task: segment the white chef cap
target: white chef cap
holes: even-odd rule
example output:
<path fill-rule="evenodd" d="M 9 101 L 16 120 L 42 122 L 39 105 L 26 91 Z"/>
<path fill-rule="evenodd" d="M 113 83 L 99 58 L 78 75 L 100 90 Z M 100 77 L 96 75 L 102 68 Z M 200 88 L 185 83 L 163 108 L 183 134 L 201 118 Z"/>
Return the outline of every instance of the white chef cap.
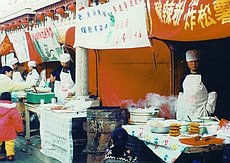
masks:
<path fill-rule="evenodd" d="M 71 60 L 70 54 L 66 53 L 64 53 L 60 55 L 60 57 L 59 61 L 62 62 L 67 62 Z"/>
<path fill-rule="evenodd" d="M 36 67 L 36 62 L 34 61 L 29 61 L 28 64 L 28 66 L 32 67 Z"/>
<path fill-rule="evenodd" d="M 187 62 L 191 61 L 195 61 L 199 60 L 199 52 L 196 50 L 188 50 L 186 53 L 186 60 Z"/>
<path fill-rule="evenodd" d="M 9 61 L 10 66 L 11 65 L 15 65 L 14 64 L 18 63 L 18 59 L 16 58 L 11 58 Z"/>

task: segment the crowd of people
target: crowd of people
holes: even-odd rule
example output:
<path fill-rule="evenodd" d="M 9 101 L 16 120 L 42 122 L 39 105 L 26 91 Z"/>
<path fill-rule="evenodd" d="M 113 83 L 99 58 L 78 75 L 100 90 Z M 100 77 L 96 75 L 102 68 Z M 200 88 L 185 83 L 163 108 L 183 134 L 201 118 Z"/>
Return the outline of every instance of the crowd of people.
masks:
<path fill-rule="evenodd" d="M 23 132 L 23 125 L 21 116 L 16 108 L 16 104 L 12 102 L 11 92 L 31 90 L 37 90 L 36 87 L 48 87 L 55 95 L 59 99 L 64 99 L 65 97 L 74 96 L 75 94 L 75 71 L 70 54 L 66 53 L 60 54 L 60 68 L 58 67 L 51 72 L 48 78 L 46 76 L 45 70 L 38 72 L 37 65 L 36 61 L 30 61 L 26 64 L 28 68 L 21 66 L 17 58 L 13 58 L 8 62 L 11 64 L 0 67 L 0 122 L 0 160 L 8 159 L 9 161 L 13 161 L 15 153 L 14 148 L 14 142 L 17 136 L 17 133 Z M 6 158 L 1 152 L 2 144 L 4 144 L 5 149 L 6 153 Z M 45 83 L 48 82 L 48 84 Z"/>
<path fill-rule="evenodd" d="M 5 141 L 6 154 L 9 161 L 14 160 L 14 140 L 17 134 L 18 133 L 23 131 L 23 127 L 21 118 L 17 110 L 11 101 L 10 93 L 14 91 L 19 91 L 32 88 L 33 87 L 42 87 L 47 86 L 41 81 L 49 81 L 49 87 L 58 99 L 63 99 L 63 98 L 75 95 L 76 86 L 75 81 L 75 69 L 71 57 L 68 53 L 61 54 L 59 59 L 61 67 L 53 70 L 50 74 L 49 80 L 37 70 L 37 63 L 34 61 L 28 61 L 28 72 L 25 67 L 21 66 L 16 58 L 10 59 L 11 66 L 4 66 L 0 68 L 0 92 L 1 96 L 0 103 L 0 145 Z M 200 53 L 196 50 L 188 50 L 185 55 L 186 63 L 187 61 L 188 71 L 181 80 L 179 93 L 178 97 L 176 119 L 181 120 L 188 120 L 188 118 L 197 119 L 198 117 L 211 116 L 215 111 L 215 107 L 217 98 L 217 94 L 210 83 L 207 77 L 200 71 L 199 67 Z M 106 153 L 104 162 L 117 161 L 132 162 L 136 162 L 137 158 L 126 146 L 126 142 L 128 138 L 127 132 L 124 129 L 120 128 L 113 131 L 111 137 L 112 137 L 113 145 Z M 11 123 L 7 122 L 9 121 L 14 121 Z"/>
<path fill-rule="evenodd" d="M 11 92 L 20 91 L 28 89 L 35 87 L 47 87 L 47 86 L 51 88 L 52 92 L 54 92 L 57 98 L 60 94 L 62 97 L 73 96 L 75 93 L 75 68 L 74 68 L 70 54 L 66 53 L 64 53 L 60 55 L 60 67 L 58 67 L 51 72 L 49 77 L 46 77 L 46 75 L 45 70 L 39 72 L 37 68 L 37 64 L 36 61 L 30 61 L 26 64 L 28 68 L 21 66 L 17 58 L 13 58 L 8 62 L 11 64 L 0 67 L 0 85 L 4 85 L 4 87 L 0 87 L 0 94 L 3 92 Z M 45 83 L 49 81 L 49 86 Z"/>

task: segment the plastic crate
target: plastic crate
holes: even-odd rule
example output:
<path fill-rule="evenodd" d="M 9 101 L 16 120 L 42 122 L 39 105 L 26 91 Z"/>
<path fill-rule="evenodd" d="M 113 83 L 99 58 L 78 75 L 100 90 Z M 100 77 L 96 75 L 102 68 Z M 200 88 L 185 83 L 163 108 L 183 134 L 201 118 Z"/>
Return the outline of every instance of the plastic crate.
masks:
<path fill-rule="evenodd" d="M 49 93 L 41 93 L 27 92 L 27 101 L 28 103 L 39 104 L 41 99 L 44 99 L 44 102 L 47 103 L 51 103 L 51 99 L 54 98 L 55 98 L 55 94 L 51 92 Z"/>

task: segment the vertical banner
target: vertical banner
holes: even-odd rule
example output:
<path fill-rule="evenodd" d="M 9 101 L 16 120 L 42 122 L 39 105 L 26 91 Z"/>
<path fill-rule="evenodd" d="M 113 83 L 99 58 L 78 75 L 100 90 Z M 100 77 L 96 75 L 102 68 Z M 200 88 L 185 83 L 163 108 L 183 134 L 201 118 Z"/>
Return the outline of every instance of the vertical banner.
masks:
<path fill-rule="evenodd" d="M 21 63 L 26 62 L 30 60 L 29 56 L 29 52 L 26 38 L 25 33 L 24 31 L 20 31 L 18 32 L 9 34 L 9 37 L 14 47 L 15 51 L 16 54 L 19 61 L 19 63 Z"/>
<path fill-rule="evenodd" d="M 36 61 L 37 64 L 43 63 L 43 62 L 39 54 L 35 48 L 35 47 L 32 40 L 30 35 L 29 32 L 25 32 L 25 34 L 27 41 L 29 52 L 30 60 Z"/>
<path fill-rule="evenodd" d="M 145 9 L 145 4 L 144 0 L 117 0 L 93 7 L 89 7 L 77 12 L 76 25 L 75 46 L 77 46 L 94 49 L 108 49 L 125 48 L 129 48 L 146 47 L 151 45 L 148 38 L 146 26 Z"/>
<path fill-rule="evenodd" d="M 63 54 L 63 50 L 58 42 L 54 32 L 53 31 L 52 27 L 38 27 L 40 28 L 36 28 L 29 32 L 33 41 L 34 45 L 36 49 L 40 55 L 44 63 L 45 62 L 57 61 L 59 60 L 59 56 L 62 52 Z"/>
<path fill-rule="evenodd" d="M 0 45 L 0 55 L 2 56 L 7 54 L 11 52 L 10 51 L 14 50 L 14 48 L 7 34 L 5 34 L 4 38 Z"/>

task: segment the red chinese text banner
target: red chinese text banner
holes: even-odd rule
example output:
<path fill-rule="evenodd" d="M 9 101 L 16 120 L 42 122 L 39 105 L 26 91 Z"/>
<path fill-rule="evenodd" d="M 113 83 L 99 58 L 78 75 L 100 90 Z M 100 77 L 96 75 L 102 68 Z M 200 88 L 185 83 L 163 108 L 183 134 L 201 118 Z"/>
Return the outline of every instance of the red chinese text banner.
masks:
<path fill-rule="evenodd" d="M 151 36 L 156 37 L 161 39 L 181 41 L 189 41 L 208 40 L 212 39 L 225 38 L 230 36 L 230 30 L 225 30 L 230 28 L 230 0 L 149 0 L 150 16 Z"/>
<path fill-rule="evenodd" d="M 14 50 L 12 43 L 11 43 L 9 38 L 8 35 L 5 35 L 5 36 L 3 40 L 0 45 L 0 56 L 7 55 L 5 54 L 11 53 L 9 52 Z"/>

